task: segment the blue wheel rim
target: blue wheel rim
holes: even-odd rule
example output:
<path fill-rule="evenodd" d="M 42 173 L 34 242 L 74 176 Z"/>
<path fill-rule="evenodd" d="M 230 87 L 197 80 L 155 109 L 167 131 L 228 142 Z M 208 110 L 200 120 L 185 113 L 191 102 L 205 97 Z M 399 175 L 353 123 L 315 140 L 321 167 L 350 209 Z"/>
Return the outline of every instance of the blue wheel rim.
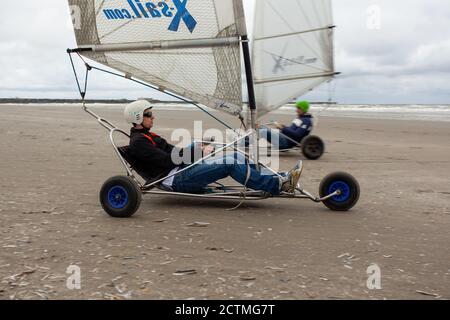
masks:
<path fill-rule="evenodd" d="M 119 186 L 114 186 L 109 190 L 108 195 L 108 203 L 112 208 L 117 209 L 122 209 L 128 204 L 128 200 L 129 198 L 128 193 L 123 187 Z"/>
<path fill-rule="evenodd" d="M 342 193 L 331 198 L 331 199 L 336 202 L 344 202 L 348 200 L 351 196 L 351 189 L 349 184 L 343 181 L 335 181 L 331 183 L 331 184 L 328 191 L 330 195 L 338 190 L 342 191 L 340 192 Z"/>

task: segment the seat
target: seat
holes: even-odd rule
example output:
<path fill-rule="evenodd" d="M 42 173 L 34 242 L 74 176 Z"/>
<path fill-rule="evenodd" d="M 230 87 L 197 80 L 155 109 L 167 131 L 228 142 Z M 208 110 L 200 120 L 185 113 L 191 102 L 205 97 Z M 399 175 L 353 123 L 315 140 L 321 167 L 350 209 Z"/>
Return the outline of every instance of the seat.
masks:
<path fill-rule="evenodd" d="M 147 184 L 152 182 L 150 181 L 155 181 L 154 177 L 149 177 L 149 176 L 145 174 L 145 169 L 135 157 L 131 154 L 129 146 L 122 146 L 124 147 L 119 147 L 118 150 L 121 155 L 124 159 L 136 173 L 140 175 L 146 182 Z"/>

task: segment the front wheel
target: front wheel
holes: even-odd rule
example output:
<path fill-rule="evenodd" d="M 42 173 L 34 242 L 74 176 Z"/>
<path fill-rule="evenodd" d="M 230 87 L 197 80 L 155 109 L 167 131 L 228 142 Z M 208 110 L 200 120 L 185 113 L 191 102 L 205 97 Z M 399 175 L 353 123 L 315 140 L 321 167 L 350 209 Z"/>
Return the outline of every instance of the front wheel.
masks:
<path fill-rule="evenodd" d="M 329 175 L 323 179 L 320 185 L 319 193 L 321 198 L 325 197 L 338 191 L 340 193 L 324 201 L 323 200 L 323 204 L 330 209 L 336 211 L 347 211 L 354 207 L 357 203 L 359 199 L 360 195 L 360 187 L 358 181 L 351 175 L 347 173 L 343 172 L 337 172 Z"/>
<path fill-rule="evenodd" d="M 106 181 L 102 187 L 100 193 L 100 201 L 102 206 L 106 213 L 115 218 L 127 218 L 132 216 L 138 209 L 141 203 L 142 195 L 140 188 L 137 185 L 131 178 L 123 176 L 117 176 Z"/>
<path fill-rule="evenodd" d="M 319 137 L 317 136 L 311 135 L 304 138 L 301 142 L 302 152 L 306 158 L 312 160 L 316 160 L 322 157 L 322 156 L 325 152 L 325 144 L 323 140 Z"/>

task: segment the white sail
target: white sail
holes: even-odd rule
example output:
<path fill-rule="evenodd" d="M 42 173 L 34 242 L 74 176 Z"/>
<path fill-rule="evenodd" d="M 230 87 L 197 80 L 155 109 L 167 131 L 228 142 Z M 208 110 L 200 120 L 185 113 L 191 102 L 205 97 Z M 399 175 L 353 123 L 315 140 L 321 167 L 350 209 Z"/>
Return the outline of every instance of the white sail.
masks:
<path fill-rule="evenodd" d="M 256 5 L 253 48 L 253 69 L 258 113 L 260 117 L 276 109 L 311 90 L 330 78 L 335 74 L 333 54 L 333 21 L 331 0 L 256 0 Z"/>
<path fill-rule="evenodd" d="M 242 0 L 167 0 L 163 1 L 151 0 L 69 0 L 69 4 L 78 8 L 81 18 L 76 24 L 75 32 L 79 48 L 89 48 L 93 51 L 82 51 L 84 56 L 125 73 L 133 77 L 213 108 L 237 115 L 242 111 L 241 61 L 240 57 L 239 36 L 246 32 Z"/>

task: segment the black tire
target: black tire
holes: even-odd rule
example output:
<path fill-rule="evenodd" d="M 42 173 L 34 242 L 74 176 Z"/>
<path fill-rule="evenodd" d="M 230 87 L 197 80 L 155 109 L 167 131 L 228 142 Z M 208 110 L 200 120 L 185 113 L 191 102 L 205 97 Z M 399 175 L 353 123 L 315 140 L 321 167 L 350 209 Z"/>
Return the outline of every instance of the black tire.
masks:
<path fill-rule="evenodd" d="M 301 145 L 303 155 L 308 159 L 312 160 L 316 160 L 322 157 L 322 156 L 325 152 L 325 143 L 320 137 L 312 135 L 308 136 L 302 140 Z"/>
<path fill-rule="evenodd" d="M 351 175 L 347 173 L 343 172 L 337 172 L 329 175 L 323 179 L 320 185 L 319 192 L 321 198 L 333 193 L 338 189 L 342 191 L 341 195 L 330 198 L 327 200 L 323 201 L 323 204 L 330 209 L 334 211 L 347 211 L 354 207 L 357 203 L 359 199 L 360 195 L 360 187 L 358 181 Z"/>
<path fill-rule="evenodd" d="M 105 212 L 112 217 L 117 218 L 128 218 L 134 215 L 139 208 L 142 198 L 142 194 L 140 189 L 137 185 L 131 178 L 124 176 L 116 176 L 106 181 L 103 185 L 100 192 L 100 202 Z"/>

